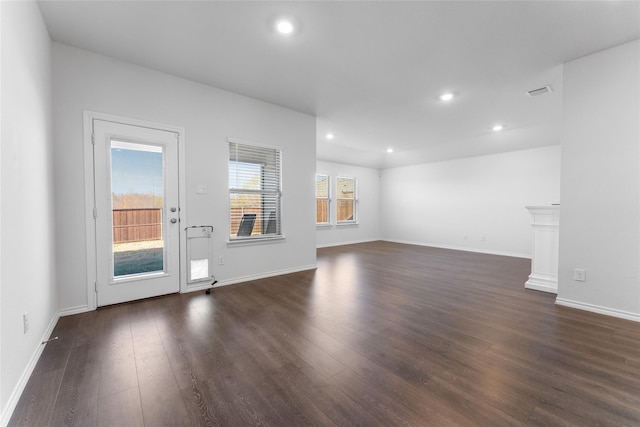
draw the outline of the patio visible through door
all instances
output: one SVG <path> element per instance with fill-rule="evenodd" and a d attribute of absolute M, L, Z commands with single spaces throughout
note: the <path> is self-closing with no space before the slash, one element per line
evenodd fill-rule
<path fill-rule="evenodd" d="M 171 293 L 179 291 L 179 238 L 180 234 L 178 196 L 178 134 L 168 131 L 103 120 L 94 119 L 93 123 L 97 272 L 97 305 L 101 306 Z"/>

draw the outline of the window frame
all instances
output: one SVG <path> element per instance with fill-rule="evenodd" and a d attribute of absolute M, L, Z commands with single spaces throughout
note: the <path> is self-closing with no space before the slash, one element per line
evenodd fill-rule
<path fill-rule="evenodd" d="M 331 194 L 331 176 L 328 174 L 316 173 L 315 177 L 316 189 L 316 226 L 327 226 L 332 224 L 332 216 L 331 201 L 332 203 Z M 318 200 L 326 200 L 327 212 L 327 222 L 318 222 L 317 209 L 317 204 Z M 327 181 L 327 197 L 319 197 L 317 190 L 318 177 L 326 177 Z"/>
<path fill-rule="evenodd" d="M 283 151 L 281 147 L 272 146 L 234 138 L 227 138 L 228 159 L 227 160 L 227 173 L 229 197 L 227 244 L 258 243 L 284 239 L 282 223 L 282 217 L 283 195 L 282 189 Z M 260 185 L 261 189 L 252 189 L 232 188 L 230 176 L 232 162 L 238 163 L 255 164 L 260 165 L 260 163 L 252 162 L 245 159 L 238 158 L 232 159 L 232 147 L 235 146 L 244 146 L 257 152 L 264 150 L 272 150 L 275 157 L 274 163 L 276 176 L 273 182 L 275 189 L 264 189 L 265 175 L 264 164 L 261 165 L 260 172 Z M 232 235 L 232 220 L 233 216 L 232 211 L 233 207 L 231 201 L 234 194 L 237 195 L 260 195 L 260 225 L 261 227 L 260 234 L 254 234 L 247 236 L 242 236 Z M 265 196 L 273 198 L 273 203 L 275 204 L 276 220 L 276 228 L 275 233 L 263 234 L 266 230 L 268 225 L 268 218 L 265 214 Z"/>
<path fill-rule="evenodd" d="M 357 177 L 347 176 L 336 176 L 336 225 L 352 225 L 358 223 L 358 182 Z M 353 215 L 351 220 L 342 220 L 342 221 L 338 219 L 338 213 L 339 205 L 341 200 L 348 200 L 353 201 Z M 346 198 L 340 197 L 338 187 L 338 183 L 340 179 L 348 179 L 353 180 L 354 186 L 354 193 L 352 198 Z"/>

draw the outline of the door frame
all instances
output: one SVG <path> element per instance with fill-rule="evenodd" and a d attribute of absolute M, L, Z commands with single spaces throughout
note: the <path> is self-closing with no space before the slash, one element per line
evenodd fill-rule
<path fill-rule="evenodd" d="M 178 196 L 180 213 L 179 238 L 179 287 L 180 293 L 186 292 L 186 240 L 184 236 L 184 226 L 187 222 L 186 196 L 185 139 L 185 132 L 184 128 L 93 111 L 83 110 L 83 117 L 84 176 L 85 180 L 85 222 L 86 244 L 87 288 L 87 310 L 97 310 L 97 257 L 96 222 L 94 217 L 95 197 L 94 151 L 93 136 L 93 120 L 109 121 L 133 126 L 144 127 L 176 133 L 178 137 Z"/>

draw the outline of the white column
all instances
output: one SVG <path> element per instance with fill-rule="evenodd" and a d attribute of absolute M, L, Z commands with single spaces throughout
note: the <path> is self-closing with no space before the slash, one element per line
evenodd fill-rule
<path fill-rule="evenodd" d="M 529 276 L 529 280 L 525 283 L 525 288 L 557 294 L 558 274 L 558 252 L 559 230 L 559 210 L 560 206 L 555 205 L 551 206 L 526 206 L 532 216 L 533 239 L 532 240 L 532 271 Z"/>

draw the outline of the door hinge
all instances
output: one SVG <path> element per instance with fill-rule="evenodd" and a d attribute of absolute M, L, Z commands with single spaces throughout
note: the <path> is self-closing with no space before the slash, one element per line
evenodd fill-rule
<path fill-rule="evenodd" d="M 91 137 L 91 141 L 94 146 L 95 144 L 95 133 L 92 133 Z"/>
<path fill-rule="evenodd" d="M 97 219 L 97 209 L 95 206 L 93 209 L 93 218 L 96 219 Z"/>
<path fill-rule="evenodd" d="M 94 288 L 96 294 L 98 292 L 97 285 L 97 281 L 94 282 Z"/>

